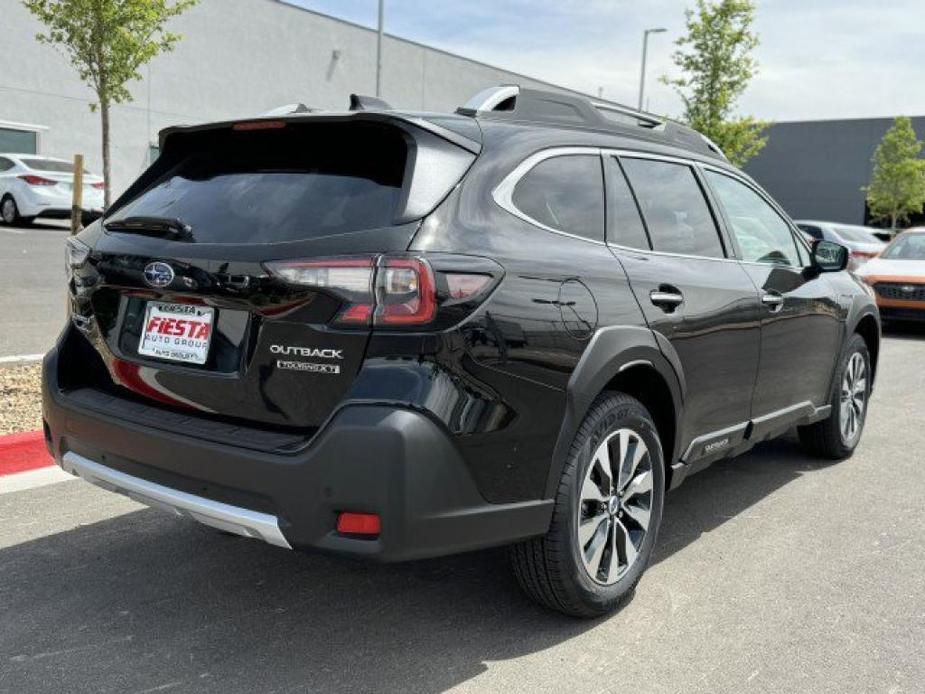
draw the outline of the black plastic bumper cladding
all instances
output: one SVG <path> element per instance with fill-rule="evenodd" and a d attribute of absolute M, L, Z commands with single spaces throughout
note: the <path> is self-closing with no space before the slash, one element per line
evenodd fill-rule
<path fill-rule="evenodd" d="M 389 561 L 443 555 L 508 543 L 546 532 L 553 502 L 541 500 L 506 504 L 488 504 L 478 491 L 457 449 L 441 427 L 422 413 L 391 405 L 351 405 L 339 410 L 307 449 L 288 455 L 256 451 L 148 427 L 85 408 L 58 385 L 59 355 L 57 347 L 46 357 L 44 365 L 43 410 L 56 460 L 69 450 L 118 471 L 191 494 L 278 516 L 283 534 L 293 547 L 327 550 Z M 335 533 L 336 516 L 342 511 L 380 514 L 383 530 L 376 540 L 355 539 Z"/>

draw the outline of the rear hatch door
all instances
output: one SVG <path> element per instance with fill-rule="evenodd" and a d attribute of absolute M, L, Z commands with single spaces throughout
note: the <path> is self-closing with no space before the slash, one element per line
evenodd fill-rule
<path fill-rule="evenodd" d="M 75 321 L 102 355 L 114 383 L 146 400 L 254 423 L 304 428 L 320 426 L 347 393 L 362 362 L 370 332 L 368 313 L 363 313 L 377 254 L 406 251 L 423 217 L 434 208 L 464 174 L 476 156 L 477 142 L 466 148 L 431 129 L 383 113 L 235 123 L 172 131 L 164 140 L 161 158 L 118 200 L 102 222 L 81 235 L 94 247 L 82 276 L 80 298 L 74 302 Z M 287 283 L 284 273 L 271 270 L 294 263 L 315 273 L 319 279 L 314 288 Z"/>

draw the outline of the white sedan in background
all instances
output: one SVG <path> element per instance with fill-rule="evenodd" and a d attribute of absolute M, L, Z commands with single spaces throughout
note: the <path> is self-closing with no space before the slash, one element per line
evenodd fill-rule
<path fill-rule="evenodd" d="M 848 269 L 854 271 L 870 259 L 875 258 L 888 245 L 874 234 L 884 230 L 869 227 L 831 222 L 810 220 L 795 220 L 796 225 L 806 234 L 813 238 L 836 242 L 848 248 L 850 254 Z"/>
<path fill-rule="evenodd" d="M 73 163 L 65 160 L 26 154 L 12 154 L 0 153 L 0 222 L 10 225 L 28 225 L 36 217 L 67 219 L 71 216 L 73 185 Z M 103 178 L 84 171 L 82 201 L 84 223 L 101 215 L 104 207 Z"/>

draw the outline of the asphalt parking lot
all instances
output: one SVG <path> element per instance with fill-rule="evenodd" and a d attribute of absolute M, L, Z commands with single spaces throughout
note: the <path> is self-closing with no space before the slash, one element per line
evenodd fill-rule
<path fill-rule="evenodd" d="M 210 531 L 73 480 L 26 490 L 0 492 L 0 692 L 286 691 L 400 692 L 479 691 L 541 692 L 922 692 L 925 679 L 925 470 L 923 463 L 925 394 L 925 332 L 909 330 L 885 337 L 879 378 L 863 442 L 853 459 L 835 465 L 804 457 L 792 439 L 766 444 L 747 456 L 715 465 L 670 494 L 656 558 L 628 607 L 610 618 L 584 623 L 546 612 L 519 595 L 501 550 L 403 565 L 377 566 L 291 552 Z"/>
<path fill-rule="evenodd" d="M 64 263 L 64 244 L 68 234 L 67 223 L 40 220 L 28 227 L 12 227 L 0 225 L 0 358 L 43 353 L 50 348 L 64 323 L 65 307 Z"/>

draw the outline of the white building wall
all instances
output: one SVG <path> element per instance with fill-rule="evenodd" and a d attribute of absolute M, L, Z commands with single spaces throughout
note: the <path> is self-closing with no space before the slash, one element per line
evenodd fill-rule
<path fill-rule="evenodd" d="M 149 144 L 156 142 L 158 130 L 170 125 L 251 116 L 287 103 L 300 102 L 321 108 L 345 110 L 350 93 L 375 94 L 376 33 L 372 30 L 273 0 L 202 0 L 168 27 L 184 37 L 173 52 L 158 57 L 142 69 L 143 79 L 130 85 L 135 102 L 114 107 L 112 117 L 113 185 L 118 194 L 147 166 Z M 41 154 L 69 158 L 77 152 L 85 154 L 90 170 L 101 171 L 99 116 L 88 108 L 95 98 L 60 51 L 34 41 L 42 28 L 17 0 L 0 0 L 0 121 L 35 124 L 44 128 L 40 138 Z M 387 35 L 383 49 L 383 98 L 399 108 L 451 111 L 482 88 L 504 82 L 546 88 L 553 85 Z"/>

